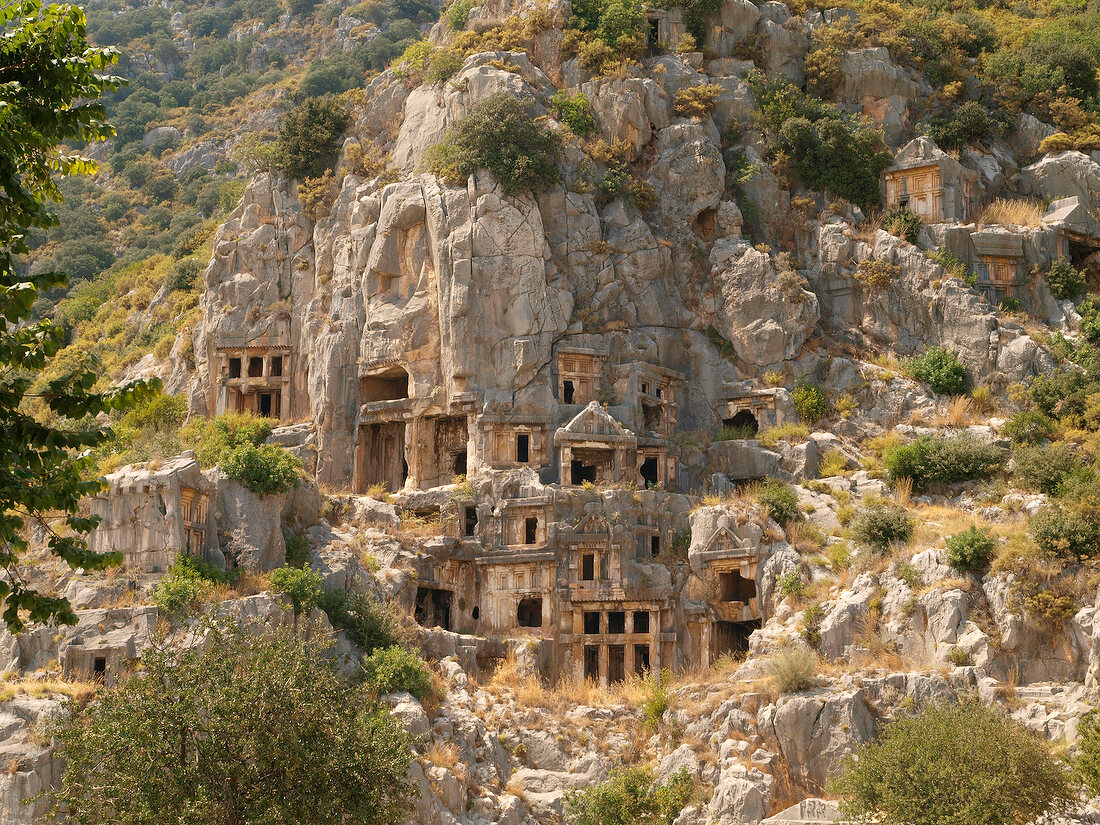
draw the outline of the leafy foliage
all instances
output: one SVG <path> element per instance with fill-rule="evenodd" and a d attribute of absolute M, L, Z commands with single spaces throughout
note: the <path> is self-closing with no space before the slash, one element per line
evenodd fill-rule
<path fill-rule="evenodd" d="M 903 507 L 881 504 L 864 507 L 851 522 L 851 536 L 854 541 L 861 545 L 880 552 L 885 552 L 891 544 L 907 542 L 912 535 L 914 527 L 913 519 Z"/>
<path fill-rule="evenodd" d="M 1056 422 L 1046 414 L 1038 410 L 1025 410 L 1014 415 L 1002 428 L 1001 433 L 1015 443 L 1022 444 L 1038 444 L 1053 437 L 1056 431 Z"/>
<path fill-rule="evenodd" d="M 948 537 L 945 542 L 946 547 L 945 560 L 948 564 L 958 570 L 975 572 L 985 569 L 989 565 L 995 545 L 988 528 L 980 529 L 972 524 L 966 531 Z"/>
<path fill-rule="evenodd" d="M 308 98 L 284 116 L 278 135 L 276 153 L 278 165 L 289 177 L 299 180 L 310 178 L 321 178 L 326 170 L 335 162 L 349 118 L 347 107 L 341 99 L 330 94 L 315 98 Z"/>
<path fill-rule="evenodd" d="M 143 658 L 143 669 L 102 694 L 96 703 L 59 716 L 52 732 L 67 767 L 62 783 L 52 794 L 76 821 L 161 825 L 168 810 L 178 825 L 225 825 L 242 822 L 292 822 L 301 825 L 322 825 L 351 819 L 365 825 L 389 825 L 410 815 L 413 789 L 406 777 L 410 759 L 408 740 L 400 726 L 384 709 L 367 701 L 344 682 L 316 644 L 297 637 L 288 629 L 267 627 L 255 636 L 242 629 L 212 626 L 204 644 L 183 650 L 151 649 Z"/>
<path fill-rule="evenodd" d="M 549 101 L 550 110 L 554 117 L 566 125 L 578 136 L 584 137 L 592 133 L 595 128 L 595 117 L 589 99 L 584 92 L 571 93 L 562 89 L 554 94 Z"/>
<path fill-rule="evenodd" d="M 800 421 L 810 424 L 818 423 L 825 415 L 827 410 L 827 401 L 824 391 L 819 387 L 803 379 L 799 381 L 791 392 L 791 398 Z"/>
<path fill-rule="evenodd" d="M 99 520 L 79 515 L 80 500 L 104 489 L 102 479 L 92 478 L 92 451 L 106 443 L 112 434 L 95 416 L 127 409 L 155 392 L 158 384 L 141 382 L 103 392 L 94 391 L 100 376 L 87 361 L 70 362 L 56 377 L 36 382 L 37 375 L 50 368 L 66 340 L 65 329 L 50 322 L 29 320 L 40 292 L 65 284 L 63 274 L 21 275 L 13 256 L 29 251 L 24 236 L 30 227 L 49 227 L 54 221 L 46 204 L 62 196 L 53 175 L 92 173 L 96 167 L 89 159 L 61 152 L 61 144 L 94 141 L 111 135 L 99 97 L 118 86 L 117 78 L 100 76 L 115 60 L 114 52 L 87 46 L 85 14 L 78 6 L 27 1 L 0 7 L 0 213 L 0 468 L 0 565 L 7 571 L 0 590 L 5 606 L 3 618 L 10 631 L 19 631 L 27 620 L 38 622 L 53 618 L 66 625 L 77 621 L 66 599 L 48 596 L 27 586 L 16 566 L 28 549 L 29 525 L 44 529 L 49 550 L 73 568 L 98 570 L 121 562 L 121 553 L 93 554 L 83 537 Z M 32 401 L 43 414 L 37 418 L 28 410 Z"/>
<path fill-rule="evenodd" d="M 1027 489 L 1053 495 L 1066 477 L 1080 467 L 1076 452 L 1063 443 L 1045 446 L 1020 447 L 1013 451 L 1012 470 L 1014 479 Z"/>
<path fill-rule="evenodd" d="M 300 485 L 302 464 L 298 458 L 279 445 L 261 445 L 245 444 L 233 449 L 223 456 L 220 465 L 228 477 L 239 481 L 257 495 L 283 494 Z"/>
<path fill-rule="evenodd" d="M 910 359 L 906 365 L 908 373 L 915 379 L 927 383 L 934 392 L 945 395 L 961 395 L 965 390 L 967 376 L 965 367 L 957 355 L 950 351 L 939 347 L 931 347 L 919 356 Z"/>
<path fill-rule="evenodd" d="M 987 477 L 1005 464 L 1007 457 L 1004 451 L 992 445 L 983 443 L 967 435 L 946 438 L 925 436 L 908 445 L 900 446 L 887 451 L 884 457 L 884 462 L 892 480 L 911 479 L 915 491 L 922 492 L 932 483 L 949 484 L 972 479 Z"/>
<path fill-rule="evenodd" d="M 654 733 L 658 731 L 662 718 L 672 703 L 667 686 L 671 674 L 668 670 L 659 674 L 650 674 L 646 679 L 646 694 L 639 707 L 642 713 L 643 726 L 647 731 Z"/>
<path fill-rule="evenodd" d="M 1086 286 L 1085 272 L 1075 268 L 1066 259 L 1058 259 L 1052 263 L 1044 276 L 1053 296 L 1057 300 L 1073 299 L 1084 293 Z"/>
<path fill-rule="evenodd" d="M 1092 710 L 1081 716 L 1078 721 L 1076 744 L 1079 753 L 1072 763 L 1075 772 L 1091 795 L 1100 794 L 1100 711 Z"/>
<path fill-rule="evenodd" d="M 376 694 L 381 695 L 397 692 L 408 692 L 419 700 L 426 698 L 432 689 L 431 676 L 426 664 L 416 653 L 401 645 L 395 645 L 387 647 L 376 648 L 365 656 L 362 663 L 364 679 Z"/>
<path fill-rule="evenodd" d="M 372 594 L 359 590 L 349 593 L 340 590 L 323 592 L 318 605 L 326 612 L 335 629 L 345 630 L 350 640 L 369 654 L 378 649 L 395 646 L 402 640 L 401 628 L 396 616 L 387 604 Z"/>
<path fill-rule="evenodd" d="M 1034 542 L 1041 550 L 1049 555 L 1072 561 L 1093 558 L 1100 552 L 1100 520 L 1091 514 L 1057 504 L 1043 509 L 1030 520 L 1029 532 Z"/>
<path fill-rule="evenodd" d="M 868 258 L 858 264 L 855 276 L 865 288 L 871 291 L 881 291 L 889 288 L 900 273 L 900 266 L 875 258 Z"/>
<path fill-rule="evenodd" d="M 862 748 L 833 789 L 843 797 L 842 814 L 854 822 L 879 822 L 885 825 L 953 825 L 960 822 L 994 825 L 1032 821 L 1051 809 L 1066 805 L 1073 799 L 1066 773 L 1037 736 L 1004 714 L 973 701 L 953 706 L 931 706 L 910 717 L 903 717 L 887 726 L 879 738 Z"/>
<path fill-rule="evenodd" d="M 180 554 L 157 584 L 153 592 L 153 602 L 163 611 L 170 614 L 179 614 L 189 612 L 205 596 L 211 592 L 215 584 L 226 580 L 226 576 L 211 565 L 206 564 L 192 556 Z"/>
<path fill-rule="evenodd" d="M 913 244 L 917 242 L 920 232 L 924 225 L 923 219 L 906 205 L 889 211 L 883 215 L 882 226 L 884 230 Z"/>
<path fill-rule="evenodd" d="M 809 188 L 830 192 L 867 209 L 880 201 L 879 176 L 894 160 L 886 148 L 880 132 L 864 123 L 852 120 L 833 105 L 807 95 L 782 78 L 766 79 L 758 69 L 747 75 L 758 109 L 759 119 L 769 134 L 772 154 L 779 150 L 790 161 L 800 180 Z"/>
<path fill-rule="evenodd" d="M 674 113 L 682 117 L 705 118 L 709 116 L 717 104 L 722 88 L 716 84 L 699 84 L 682 88 L 676 92 L 673 105 Z"/>
<path fill-rule="evenodd" d="M 798 496 L 792 488 L 785 482 L 769 479 L 758 485 L 754 495 L 770 517 L 782 526 L 800 517 Z"/>
<path fill-rule="evenodd" d="M 557 181 L 558 173 L 551 159 L 558 144 L 558 137 L 543 125 L 535 122 L 530 118 L 525 104 L 505 92 L 498 92 L 479 102 L 467 116 L 450 127 L 442 142 L 427 151 L 428 168 L 449 182 L 456 183 L 463 181 L 479 169 L 486 169 L 493 173 L 505 194 L 510 195 L 547 186 Z"/>
<path fill-rule="evenodd" d="M 269 578 L 272 588 L 289 598 L 296 616 L 307 615 L 320 602 L 322 595 L 322 577 L 311 568 L 282 567 L 272 571 Z"/>
<path fill-rule="evenodd" d="M 664 783 L 658 782 L 651 769 L 643 766 L 616 768 L 607 780 L 577 791 L 567 793 L 565 797 L 566 821 L 572 825 L 671 825 L 690 799 L 694 785 L 686 769 L 681 768 Z"/>
<path fill-rule="evenodd" d="M 944 150 L 959 150 L 970 144 L 996 134 L 996 125 L 981 104 L 975 101 L 970 101 L 951 109 L 950 113 L 934 120 L 929 129 L 929 136 Z"/>

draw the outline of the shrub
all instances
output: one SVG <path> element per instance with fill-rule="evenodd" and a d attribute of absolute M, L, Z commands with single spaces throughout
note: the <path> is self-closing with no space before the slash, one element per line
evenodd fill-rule
<path fill-rule="evenodd" d="M 966 370 L 960 359 L 954 353 L 939 347 L 931 347 L 920 356 L 909 359 L 906 366 L 910 376 L 929 385 L 934 392 L 945 395 L 959 395 L 965 391 L 966 381 Z"/>
<path fill-rule="evenodd" d="M 314 221 L 318 221 L 329 215 L 333 203 L 338 194 L 338 185 L 331 169 L 326 169 L 321 177 L 316 178 L 308 177 L 300 180 L 297 189 L 298 199 L 306 216 Z"/>
<path fill-rule="evenodd" d="M 880 291 L 889 287 L 900 272 L 900 266 L 888 263 L 880 259 L 870 258 L 862 261 L 858 264 L 855 276 L 863 286 L 872 291 Z"/>
<path fill-rule="evenodd" d="M 199 276 L 203 270 L 203 263 L 195 258 L 184 258 L 174 263 L 169 269 L 165 282 L 166 288 L 172 291 L 178 291 L 191 292 L 195 287 Z"/>
<path fill-rule="evenodd" d="M 1001 434 L 1020 444 L 1038 444 L 1053 437 L 1057 429 L 1056 422 L 1044 413 L 1038 410 L 1028 410 L 1016 414 L 1002 427 Z"/>
<path fill-rule="evenodd" d="M 154 604 L 164 612 L 174 614 L 186 612 L 213 590 L 213 586 L 218 579 L 212 576 L 210 569 L 217 570 L 188 555 L 180 555 L 169 568 L 154 589 L 152 597 Z"/>
<path fill-rule="evenodd" d="M 401 641 L 401 628 L 397 618 L 388 605 L 375 596 L 364 591 L 354 591 L 349 594 L 342 590 L 324 592 L 318 603 L 328 616 L 334 628 L 345 631 L 351 641 L 368 654 L 380 648 L 392 647 Z"/>
<path fill-rule="evenodd" d="M 329 95 L 316 98 L 309 98 L 285 115 L 279 131 L 276 153 L 278 165 L 289 177 L 301 180 L 308 178 L 321 178 L 326 170 L 334 163 L 341 147 L 344 132 L 351 117 L 342 99 Z"/>
<path fill-rule="evenodd" d="M 808 646 L 797 645 L 767 658 L 764 664 L 764 668 L 775 689 L 780 693 L 797 693 L 813 686 L 817 672 L 818 663 L 816 654 Z"/>
<path fill-rule="evenodd" d="M 1014 479 L 1027 489 L 1034 490 L 1050 495 L 1054 494 L 1063 480 L 1079 466 L 1076 453 L 1063 443 L 1045 446 L 1033 446 L 1017 448 L 1013 453 L 1012 470 Z"/>
<path fill-rule="evenodd" d="M 882 171 L 893 162 L 892 154 L 886 149 L 879 131 L 847 116 L 837 107 L 807 95 L 784 79 L 779 78 L 767 79 L 762 71 L 754 70 L 748 76 L 761 123 L 770 137 L 769 153 L 780 151 L 793 161 L 795 172 L 807 187 L 831 192 L 868 210 L 880 201 L 879 180 Z"/>
<path fill-rule="evenodd" d="M 798 496 L 788 484 L 772 479 L 768 479 L 759 485 L 756 491 L 756 498 L 771 518 L 782 526 L 800 517 Z"/>
<path fill-rule="evenodd" d="M 640 704 L 643 720 L 643 727 L 651 733 L 657 732 L 664 714 L 670 706 L 670 697 L 666 684 L 671 677 L 671 673 L 664 671 L 659 679 L 656 674 L 649 675 L 646 679 L 646 694 Z"/>
<path fill-rule="evenodd" d="M 827 403 L 824 391 L 819 387 L 804 380 L 799 381 L 791 392 L 792 401 L 800 420 L 808 424 L 816 423 L 823 418 L 827 410 Z"/>
<path fill-rule="evenodd" d="M 553 95 L 549 102 L 550 111 L 556 119 L 568 126 L 573 133 L 584 138 L 595 130 L 595 119 L 589 99 L 584 92 L 571 93 L 563 90 Z"/>
<path fill-rule="evenodd" d="M 465 28 L 469 19 L 469 15 L 472 10 L 478 4 L 472 0 L 455 0 L 446 11 L 444 15 L 448 28 L 454 31 L 459 31 Z"/>
<path fill-rule="evenodd" d="M 1045 275 L 1045 279 L 1051 291 L 1053 297 L 1057 300 L 1073 299 L 1085 292 L 1086 282 L 1085 273 L 1075 268 L 1065 259 L 1059 259 L 1052 263 Z"/>
<path fill-rule="evenodd" d="M 759 440 L 762 446 L 772 450 L 781 440 L 793 444 L 798 444 L 807 440 L 810 434 L 805 424 L 785 423 L 785 424 L 770 428 L 759 434 Z"/>
<path fill-rule="evenodd" d="M 972 524 L 967 530 L 946 538 L 945 562 L 952 567 L 963 572 L 978 572 L 989 566 L 995 545 L 988 528 L 979 529 Z"/>
<path fill-rule="evenodd" d="M 1072 763 L 1075 772 L 1092 797 L 1100 794 L 1100 710 L 1091 710 L 1080 717 L 1078 721 L 1076 743 L 1078 754 Z"/>
<path fill-rule="evenodd" d="M 1069 805 L 1074 799 L 1065 771 L 1051 754 L 1046 744 L 1028 729 L 999 710 L 972 701 L 954 705 L 926 707 L 915 715 L 899 717 L 847 762 L 844 772 L 831 789 L 844 799 L 840 811 L 846 820 L 855 822 L 872 821 L 888 825 L 955 825 L 962 822 L 986 825 L 1034 821 L 1051 809 Z"/>
<path fill-rule="evenodd" d="M 690 800 L 695 784 L 685 768 L 673 773 L 665 783 L 658 782 L 651 769 L 644 766 L 615 768 L 608 779 L 583 789 L 566 793 L 564 800 L 566 820 L 571 825 L 671 825 Z"/>
<path fill-rule="evenodd" d="M 296 616 L 309 613 L 318 603 L 322 594 L 322 579 L 319 573 L 310 568 L 281 567 L 275 570 L 270 575 L 270 584 L 275 591 L 282 593 L 290 599 Z"/>
<path fill-rule="evenodd" d="M 852 539 L 861 545 L 880 552 L 885 552 L 892 543 L 905 543 L 911 538 L 914 527 L 914 521 L 903 507 L 879 504 L 863 508 L 853 520 L 850 528 Z"/>
<path fill-rule="evenodd" d="M 776 581 L 776 591 L 781 600 L 789 597 L 801 595 L 805 590 L 805 583 L 800 569 L 793 569 L 787 571 L 779 576 Z"/>
<path fill-rule="evenodd" d="M 924 225 L 923 219 L 906 205 L 889 211 L 884 214 L 882 221 L 882 228 L 889 233 L 905 240 L 912 244 L 916 244 L 920 232 Z"/>
<path fill-rule="evenodd" d="M 187 424 L 183 431 L 184 438 L 195 443 L 196 452 L 202 466 L 209 467 L 218 463 L 223 455 L 235 448 L 246 444 L 261 445 L 270 435 L 273 429 L 270 420 L 251 413 L 227 413 L 212 419 L 196 418 Z"/>
<path fill-rule="evenodd" d="M 809 646 L 816 649 L 821 641 L 820 627 L 826 613 L 820 602 L 815 601 L 806 607 L 803 612 L 803 629 L 800 634 Z"/>
<path fill-rule="evenodd" d="M 722 88 L 716 84 L 707 83 L 685 87 L 676 92 L 674 100 L 674 111 L 677 116 L 695 118 L 706 118 L 712 113 L 716 105 Z"/>
<path fill-rule="evenodd" d="M 425 82 L 431 85 L 447 81 L 461 69 L 463 62 L 462 56 L 449 49 L 438 49 L 430 57 L 427 71 L 425 75 Z"/>
<path fill-rule="evenodd" d="M 838 449 L 833 448 L 825 452 L 821 458 L 818 469 L 818 476 L 822 478 L 826 478 L 844 475 L 848 469 L 848 458 Z"/>
<path fill-rule="evenodd" d="M 558 181 L 558 172 L 551 159 L 558 144 L 558 137 L 544 126 L 536 123 L 529 117 L 526 105 L 505 92 L 499 92 L 478 103 L 467 116 L 450 127 L 441 143 L 430 148 L 427 153 L 428 168 L 450 183 L 463 182 L 478 169 L 489 169 L 506 195 L 542 188 Z"/>
<path fill-rule="evenodd" d="M 1038 148 L 1040 153 L 1045 154 L 1057 154 L 1076 149 L 1076 144 L 1073 138 L 1062 132 L 1057 132 L 1043 139 L 1040 143 Z"/>
<path fill-rule="evenodd" d="M 302 465 L 300 460 L 281 446 L 244 444 L 229 451 L 220 462 L 220 466 L 229 478 L 239 481 L 251 491 L 261 496 L 285 493 L 300 486 Z"/>
<path fill-rule="evenodd" d="M 950 114 L 933 121 L 929 129 L 929 136 L 944 150 L 959 150 L 976 141 L 987 138 L 996 133 L 995 124 L 981 104 L 975 101 L 970 101 L 953 109 Z"/>
<path fill-rule="evenodd" d="M 1000 448 L 980 442 L 968 435 L 949 438 L 925 436 L 910 444 L 889 449 L 883 459 L 892 481 L 911 478 L 914 491 L 923 492 L 931 483 L 950 484 L 972 479 L 987 477 L 1005 463 L 1006 455 Z"/>
<path fill-rule="evenodd" d="M 364 657 L 362 666 L 365 681 L 377 695 L 381 695 L 398 692 L 406 692 L 421 700 L 428 696 L 432 689 L 430 672 L 425 662 L 414 652 L 400 645 L 394 645 L 389 647 L 376 649 Z"/>
<path fill-rule="evenodd" d="M 1030 520 L 1029 533 L 1041 551 L 1066 560 L 1085 560 L 1096 556 L 1100 548 L 1100 523 L 1087 515 L 1065 508 L 1060 505 L 1055 505 L 1043 509 Z"/>
<path fill-rule="evenodd" d="M 285 559 L 288 567 L 302 568 L 309 564 L 311 557 L 309 540 L 304 531 L 300 530 L 284 531 L 284 540 L 286 547 Z"/>

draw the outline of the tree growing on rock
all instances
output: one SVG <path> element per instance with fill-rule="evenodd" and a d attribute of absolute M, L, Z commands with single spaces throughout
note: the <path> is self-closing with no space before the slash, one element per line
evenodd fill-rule
<path fill-rule="evenodd" d="M 96 416 L 129 407 L 155 393 L 158 384 L 142 382 L 97 392 L 98 375 L 92 364 L 83 361 L 51 381 L 39 378 L 67 341 L 67 330 L 49 321 L 28 322 L 39 293 L 65 284 L 66 277 L 56 272 L 25 276 L 16 269 L 14 256 L 26 252 L 25 231 L 55 224 L 46 203 L 62 198 L 54 175 L 94 173 L 96 165 L 82 156 L 63 153 L 61 145 L 100 140 L 113 134 L 98 98 L 119 86 L 118 78 L 100 75 L 116 60 L 116 52 L 87 45 L 85 13 L 79 6 L 29 1 L 0 5 L 0 431 L 0 566 L 7 572 L 0 584 L 4 623 L 15 633 L 28 621 L 54 619 L 63 624 L 77 623 L 67 599 L 47 596 L 26 585 L 16 567 L 29 548 L 27 536 L 32 524 L 46 532 L 48 549 L 75 569 L 96 570 L 121 562 L 121 553 L 92 554 L 83 537 L 99 520 L 78 515 L 80 500 L 102 490 L 102 479 L 92 477 L 91 451 L 109 441 L 112 431 L 96 422 Z"/>
<path fill-rule="evenodd" d="M 247 629 L 212 624 L 202 645 L 183 650 L 158 649 L 144 656 L 143 669 L 119 685 L 101 694 L 95 704 L 62 716 L 52 732 L 67 767 L 61 785 L 52 792 L 53 799 L 76 823 L 123 822 L 133 825 L 228 825 L 239 823 L 314 825 L 391 825 L 410 814 L 413 789 L 406 776 L 411 757 L 407 737 L 395 719 L 340 677 L 316 644 L 282 628 L 252 636 Z"/>
<path fill-rule="evenodd" d="M 973 702 L 950 706 L 934 706 L 888 725 L 879 738 L 865 746 L 848 765 L 833 789 L 844 798 L 840 811 L 852 822 L 874 822 L 883 825 L 1021 825 L 1071 804 L 1073 796 L 1067 770 L 1055 760 L 1045 743 L 1020 723 L 995 710 Z"/>

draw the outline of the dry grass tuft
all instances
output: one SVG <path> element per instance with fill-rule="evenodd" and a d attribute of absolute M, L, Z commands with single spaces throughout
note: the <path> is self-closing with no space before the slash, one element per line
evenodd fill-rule
<path fill-rule="evenodd" d="M 968 396 L 959 395 L 951 398 L 942 417 L 942 421 L 945 426 L 956 427 L 965 427 L 973 422 L 975 413 L 973 401 Z"/>
<path fill-rule="evenodd" d="M 442 742 L 437 740 L 433 742 L 429 748 L 425 751 L 424 758 L 433 764 L 437 766 L 452 770 L 459 761 L 459 754 L 455 745 L 450 742 Z"/>
<path fill-rule="evenodd" d="M 0 702 L 9 701 L 19 696 L 29 696 L 35 698 L 44 698 L 52 696 L 65 696 L 71 698 L 82 707 L 94 698 L 96 692 L 100 686 L 98 682 L 87 680 L 65 679 L 41 679 L 29 678 L 20 680 L 0 683 Z"/>
<path fill-rule="evenodd" d="M 978 221 L 979 225 L 989 225 L 1022 226 L 1032 228 L 1038 228 L 1041 224 L 1044 211 L 1043 205 L 1038 201 L 1027 199 L 1011 199 L 998 198 L 991 202 L 983 211 Z"/>

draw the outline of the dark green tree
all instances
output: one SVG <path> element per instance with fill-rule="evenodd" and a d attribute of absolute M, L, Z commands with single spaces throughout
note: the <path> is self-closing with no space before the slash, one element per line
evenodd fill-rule
<path fill-rule="evenodd" d="M 841 811 L 852 822 L 874 822 L 883 825 L 1021 825 L 1073 801 L 1067 770 L 1054 759 L 1044 742 L 1018 722 L 1000 712 L 973 702 L 950 706 L 930 706 L 914 716 L 902 718 L 887 726 L 879 738 L 861 749 L 833 788 L 843 799 Z"/>
<path fill-rule="evenodd" d="M 345 681 L 317 645 L 285 628 L 242 628 L 212 624 L 203 645 L 184 650 L 160 649 L 145 656 L 142 670 L 99 696 L 95 704 L 63 716 L 52 731 L 67 769 L 52 798 L 78 823 L 116 822 L 131 825 L 232 825 L 247 823 L 278 825 L 389 825 L 409 815 L 414 788 L 406 778 L 411 752 L 406 734 L 388 712 Z"/>
<path fill-rule="evenodd" d="M 286 114 L 281 125 L 277 143 L 276 157 L 278 165 L 289 176 L 300 181 L 309 178 L 321 177 L 336 160 L 349 119 L 347 107 L 340 98 L 328 94 L 320 97 L 307 99 L 300 105 Z"/>
<path fill-rule="evenodd" d="M 47 596 L 26 585 L 15 566 L 29 549 L 27 537 L 33 524 L 46 529 L 49 550 L 75 568 L 98 569 L 121 562 L 120 554 L 93 554 L 83 537 L 98 521 L 77 515 L 80 499 L 101 491 L 102 480 L 91 477 L 92 462 L 87 453 L 112 437 L 109 429 L 96 423 L 96 415 L 128 407 L 156 392 L 153 384 L 139 383 L 98 392 L 98 374 L 84 366 L 42 383 L 35 380 L 66 342 L 66 330 L 46 320 L 27 323 L 39 293 L 65 284 L 65 276 L 52 272 L 24 276 L 16 269 L 14 256 L 27 251 L 25 232 L 55 223 L 46 205 L 61 198 L 55 176 L 95 172 L 95 164 L 63 146 L 111 136 L 99 96 L 118 87 L 119 79 L 101 75 L 116 59 L 115 51 L 87 45 L 84 12 L 79 6 L 27 0 L 0 5 L 0 424 L 0 564 L 8 574 L 0 584 L 4 622 L 14 633 L 28 621 L 56 620 L 73 625 L 77 619 L 66 599 Z M 36 416 L 28 410 L 32 405 L 45 412 Z"/>

